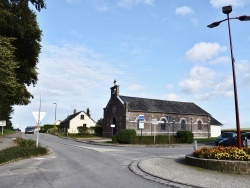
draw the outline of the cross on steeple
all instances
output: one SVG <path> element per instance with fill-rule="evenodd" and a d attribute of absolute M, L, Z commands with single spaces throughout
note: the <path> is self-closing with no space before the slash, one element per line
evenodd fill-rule
<path fill-rule="evenodd" d="M 113 84 L 114 82 L 114 86 L 116 86 L 116 80 L 114 80 Z"/>

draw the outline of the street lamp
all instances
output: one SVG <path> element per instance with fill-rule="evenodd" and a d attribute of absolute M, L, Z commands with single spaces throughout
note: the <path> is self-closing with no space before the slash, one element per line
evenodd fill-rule
<path fill-rule="evenodd" d="M 236 17 L 232 18 L 229 18 L 229 15 L 232 11 L 232 6 L 230 5 L 228 6 L 222 7 L 222 12 L 225 14 L 227 14 L 227 18 L 223 20 L 215 22 L 214 22 L 206 27 L 212 28 L 216 27 L 221 23 L 227 20 L 228 22 L 229 37 L 230 43 L 231 58 L 232 64 L 233 81 L 234 89 L 235 109 L 236 119 L 237 136 L 237 140 L 238 148 L 241 148 L 241 144 L 240 127 L 239 113 L 238 104 L 237 90 L 236 81 L 235 68 L 234 64 L 235 60 L 233 54 L 233 49 L 231 35 L 230 23 L 230 19 L 237 19 L 241 21 L 248 21 L 250 20 L 250 16 L 243 15 L 243 16 Z"/>
<path fill-rule="evenodd" d="M 56 122 L 56 115 L 57 107 L 57 103 L 52 103 L 55 104 L 55 124 Z"/>

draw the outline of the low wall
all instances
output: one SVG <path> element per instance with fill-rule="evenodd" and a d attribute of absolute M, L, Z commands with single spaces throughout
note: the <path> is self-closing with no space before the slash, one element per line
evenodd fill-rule
<path fill-rule="evenodd" d="M 207 159 L 197 158 L 193 156 L 189 155 L 186 155 L 186 162 L 191 165 L 207 169 L 213 170 L 230 173 L 246 175 L 250 175 L 250 161 L 241 161 L 225 160 Z"/>

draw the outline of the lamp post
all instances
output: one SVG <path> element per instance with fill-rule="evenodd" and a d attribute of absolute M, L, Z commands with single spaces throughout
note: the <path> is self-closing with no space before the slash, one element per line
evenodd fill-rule
<path fill-rule="evenodd" d="M 241 144 L 240 127 L 240 123 L 239 114 L 238 103 L 237 88 L 236 83 L 235 66 L 234 64 L 235 60 L 233 54 L 233 50 L 231 34 L 230 24 L 230 20 L 233 19 L 237 19 L 241 21 L 248 21 L 250 20 L 250 16 L 245 16 L 245 15 L 237 17 L 230 18 L 229 15 L 232 11 L 232 6 L 230 5 L 228 6 L 222 7 L 222 12 L 225 14 L 227 14 L 227 18 L 223 20 L 215 22 L 214 22 L 206 27 L 212 28 L 216 27 L 221 23 L 225 21 L 229 22 L 228 23 L 229 36 L 230 44 L 230 48 L 232 65 L 233 83 L 234 89 L 234 93 L 235 107 L 236 121 L 237 135 L 237 140 L 238 148 L 242 149 L 241 148 Z"/>

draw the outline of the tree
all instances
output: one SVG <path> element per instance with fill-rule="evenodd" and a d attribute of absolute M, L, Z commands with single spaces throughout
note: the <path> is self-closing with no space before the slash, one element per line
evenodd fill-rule
<path fill-rule="evenodd" d="M 99 126 L 101 126 L 102 128 L 103 124 L 103 118 L 101 118 L 97 121 L 96 125 Z"/>
<path fill-rule="evenodd" d="M 91 117 L 89 108 L 87 108 L 86 113 L 89 117 Z"/>
<path fill-rule="evenodd" d="M 31 83 L 34 87 L 38 80 L 37 74 L 38 76 L 37 68 L 38 58 L 41 48 L 40 44 L 41 40 L 42 32 L 39 28 L 36 18 L 35 12 L 30 9 L 28 3 L 32 3 L 36 8 L 39 11 L 45 7 L 45 0 L 0 0 L 0 24 L 1 50 L 0 48 L 1 71 L 0 94 L 0 117 L 8 121 L 10 119 L 10 115 L 13 111 L 13 105 L 27 105 L 33 97 L 31 93 L 27 91 L 27 86 L 31 86 Z"/>

